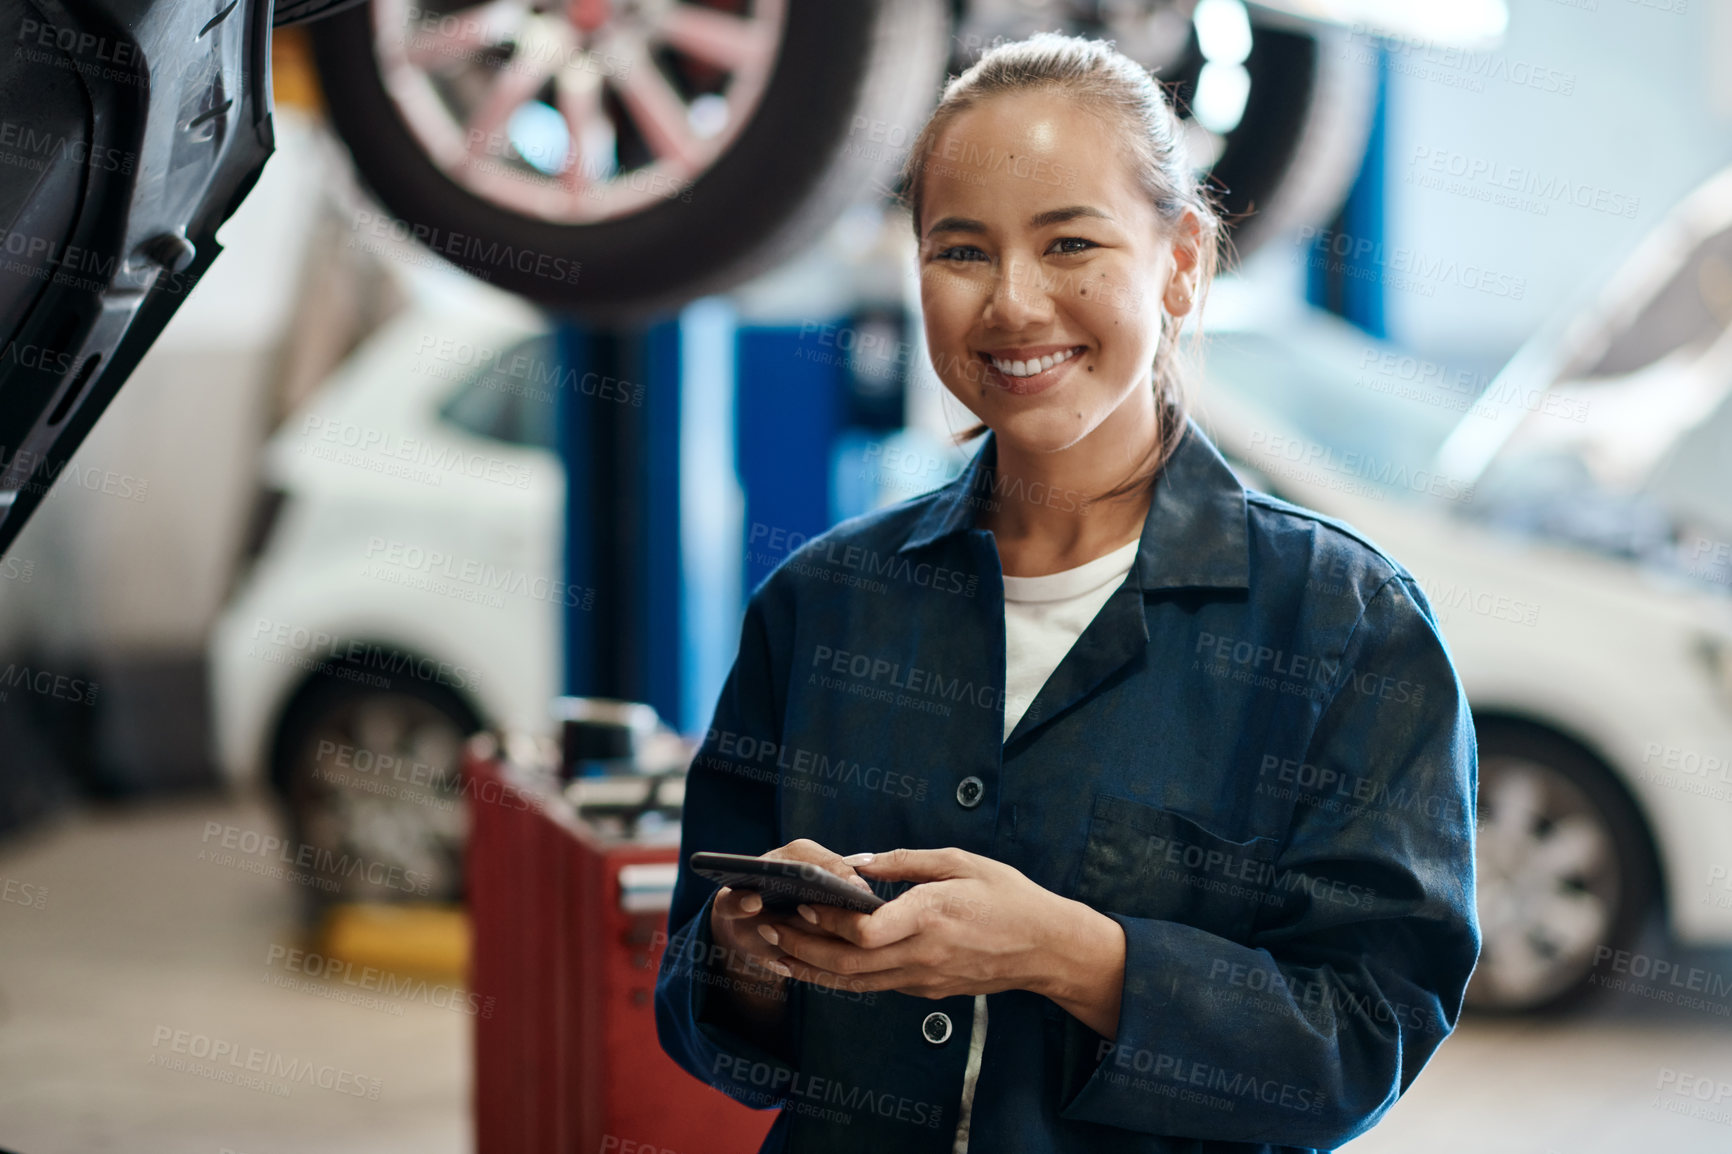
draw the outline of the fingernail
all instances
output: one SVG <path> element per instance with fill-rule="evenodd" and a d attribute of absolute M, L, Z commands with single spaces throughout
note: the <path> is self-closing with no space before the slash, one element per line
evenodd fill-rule
<path fill-rule="evenodd" d="M 765 963 L 768 968 L 783 977 L 791 977 L 791 970 L 784 964 L 778 961 L 772 960 Z"/>
<path fill-rule="evenodd" d="M 775 945 L 779 943 L 779 937 L 776 931 L 772 927 L 765 925 L 758 926 L 758 931 L 763 938 L 770 944 Z"/>
<path fill-rule="evenodd" d="M 797 911 L 803 919 L 814 925 L 818 924 L 819 919 L 814 910 L 809 906 L 802 904 L 797 907 Z"/>
<path fill-rule="evenodd" d="M 868 864 L 873 861 L 875 854 L 870 852 L 863 852 L 850 855 L 842 859 L 844 863 L 853 866 Z"/>
<path fill-rule="evenodd" d="M 751 893 L 741 899 L 741 906 L 742 910 L 748 913 L 756 913 L 762 908 L 762 899 L 757 893 Z"/>

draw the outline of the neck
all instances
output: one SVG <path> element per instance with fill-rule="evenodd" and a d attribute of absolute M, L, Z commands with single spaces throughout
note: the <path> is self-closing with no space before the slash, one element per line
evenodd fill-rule
<path fill-rule="evenodd" d="M 1161 434 L 1152 388 L 1140 388 L 1084 438 L 1059 451 L 1041 451 L 997 436 L 994 502 L 982 511 L 978 525 L 993 532 L 1006 575 L 1035 576 L 1070 568 L 1105 554 L 1140 536 L 1152 495 L 1147 485 L 1115 499 L 1100 501 L 1095 499 L 1148 467 Z"/>

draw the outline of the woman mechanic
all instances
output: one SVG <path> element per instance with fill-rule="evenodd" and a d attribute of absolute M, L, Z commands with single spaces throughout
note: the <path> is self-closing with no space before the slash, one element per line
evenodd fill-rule
<path fill-rule="evenodd" d="M 687 782 L 681 859 L 703 849 L 811 862 L 895 898 L 869 915 L 821 905 L 773 916 L 748 889 L 719 889 L 681 864 L 655 1000 L 660 1043 L 686 1070 L 750 1106 L 781 1108 L 763 1151 L 1149 1151 L 1217 1154 L 1331 1149 L 1369 1128 L 1407 1087 L 1455 1023 L 1479 946 L 1472 882 L 1476 745 L 1467 704 L 1428 603 L 1409 572 L 1342 523 L 1244 488 L 1183 408 L 1174 339 L 1213 275 L 1221 223 L 1187 162 L 1176 116 L 1147 71 L 1102 42 L 1044 34 L 995 48 L 950 84 L 908 157 L 902 185 L 916 230 L 925 334 L 937 376 L 989 432 L 966 472 L 941 490 L 844 522 L 791 555 L 750 597 L 737 658 Z"/>

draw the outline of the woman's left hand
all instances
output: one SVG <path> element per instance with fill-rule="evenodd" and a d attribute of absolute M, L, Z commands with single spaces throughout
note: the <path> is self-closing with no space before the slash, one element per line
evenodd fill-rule
<path fill-rule="evenodd" d="M 833 937 L 802 930 L 793 919 L 763 935 L 782 951 L 794 978 L 833 988 L 845 980 L 849 989 L 890 990 L 931 999 L 1029 988 L 1069 1007 L 1079 969 L 1090 971 L 1084 981 L 1091 989 L 1110 990 L 1110 1004 L 1086 1015 L 1112 1028 L 1123 974 L 1123 936 L 1118 924 L 1086 906 L 1046 890 L 1009 865 L 957 848 L 897 851 L 844 858 L 868 879 L 911 880 L 919 883 L 869 915 L 821 905 L 801 906 L 800 917 Z"/>

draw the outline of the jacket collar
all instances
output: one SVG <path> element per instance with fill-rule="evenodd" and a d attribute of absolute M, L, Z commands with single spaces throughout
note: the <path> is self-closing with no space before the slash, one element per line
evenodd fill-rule
<path fill-rule="evenodd" d="M 1211 442 L 1188 416 L 1184 436 L 1158 475 L 1153 499 L 1145 521 L 1133 574 L 1144 592 L 1188 588 L 1247 588 L 1249 555 L 1245 490 Z M 980 507 L 993 499 L 996 456 L 996 434 L 990 431 L 966 471 L 938 491 L 932 503 L 915 524 L 899 553 L 922 547 L 945 536 L 975 528 Z"/>

